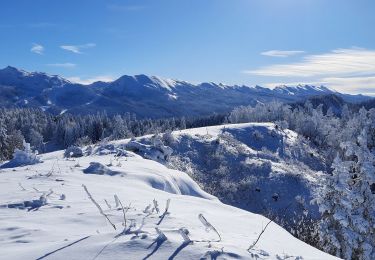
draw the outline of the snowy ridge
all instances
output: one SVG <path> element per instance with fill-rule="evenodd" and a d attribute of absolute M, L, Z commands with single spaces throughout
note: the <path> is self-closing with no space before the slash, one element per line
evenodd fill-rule
<path fill-rule="evenodd" d="M 313 96 L 314 95 L 327 94 L 331 94 L 338 93 L 338 92 L 324 86 L 319 86 L 303 85 L 299 84 L 299 85 L 292 86 L 294 85 L 286 85 L 276 86 L 274 89 L 275 92 L 282 93 L 290 95 L 294 95 L 309 94 Z"/>
<path fill-rule="evenodd" d="M 260 102 L 264 103 L 276 100 L 283 102 L 293 102 L 302 101 L 311 96 L 335 93 L 348 101 L 357 102 L 370 99 L 360 95 L 355 96 L 337 93 L 323 86 L 318 87 L 305 85 L 293 87 L 289 86 L 278 87 L 271 89 L 258 86 L 253 87 L 234 85 L 219 84 L 211 82 L 207 83 L 193 84 L 185 81 L 169 79 L 165 79 L 155 76 L 140 75 L 130 76 L 125 75 L 111 82 L 98 82 L 88 85 L 83 85 L 70 82 L 58 76 L 52 76 L 38 72 L 28 72 L 11 67 L 0 70 L 0 107 L 8 106 L 33 107 L 42 107 L 55 114 L 59 114 L 64 111 L 75 114 L 88 114 L 106 111 L 109 115 L 128 112 L 136 114 L 139 118 L 153 118 L 183 116 L 198 116 L 216 113 L 226 113 L 239 106 L 255 105 Z M 52 103 L 47 104 L 48 100 Z"/>
<path fill-rule="evenodd" d="M 20 167 L 0 170 L 0 245 L 4 259 L 181 259 L 261 259 L 336 259 L 298 240 L 274 223 L 270 224 L 256 245 L 248 253 L 247 248 L 255 241 L 266 224 L 269 220 L 259 215 L 253 214 L 221 203 L 214 197 L 202 191 L 194 181 L 184 173 L 169 169 L 159 163 L 144 159 L 130 151 L 122 151 L 121 155 L 113 153 L 113 149 L 130 140 L 117 141 L 112 145 L 102 145 L 91 150 L 91 154 L 74 159 L 63 159 L 63 151 L 41 155 L 42 163 Z M 100 213 L 83 188 L 82 183 L 115 226 L 116 231 Z M 121 207 L 114 197 L 115 193 L 126 209 L 127 227 L 124 232 L 122 224 L 124 219 Z M 219 232 L 222 241 L 213 230 L 206 231 L 207 223 L 198 218 L 199 214 Z M 170 203 L 167 213 L 163 214 L 168 198 Z"/>
<path fill-rule="evenodd" d="M 169 162 L 170 167 L 187 172 L 197 180 L 201 186 L 224 202 L 231 205 L 260 214 L 268 214 L 272 212 L 279 216 L 280 220 L 288 227 L 295 221 L 299 221 L 302 216 L 313 220 L 319 218 L 318 207 L 309 203 L 313 198 L 314 193 L 318 187 L 318 180 L 325 169 L 324 160 L 314 149 L 294 132 L 286 129 L 281 129 L 273 123 L 246 123 L 242 124 L 232 124 L 174 131 L 168 142 L 174 151 Z M 140 142 L 148 144 L 153 142 L 153 136 L 139 137 Z M 290 209 L 285 211 L 285 207 Z"/>

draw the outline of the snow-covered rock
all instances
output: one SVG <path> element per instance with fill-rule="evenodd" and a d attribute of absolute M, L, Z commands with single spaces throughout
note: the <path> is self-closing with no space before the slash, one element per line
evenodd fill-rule
<path fill-rule="evenodd" d="M 77 146 L 71 146 L 69 147 L 65 150 L 64 155 L 67 158 L 71 158 L 82 157 L 84 153 L 82 148 Z"/>
<path fill-rule="evenodd" d="M 126 144 L 126 149 L 130 150 L 142 155 L 144 158 L 157 161 L 167 161 L 171 155 L 173 151 L 170 147 L 164 145 L 161 141 L 162 140 L 158 140 L 153 142 L 153 145 L 148 145 L 140 143 L 136 141 L 131 141 Z"/>
<path fill-rule="evenodd" d="M 100 163 L 96 162 L 90 162 L 90 166 L 83 170 L 84 173 L 89 174 L 107 175 L 113 176 L 114 175 L 121 174 L 120 172 L 114 171 L 112 170 L 108 167 Z"/>

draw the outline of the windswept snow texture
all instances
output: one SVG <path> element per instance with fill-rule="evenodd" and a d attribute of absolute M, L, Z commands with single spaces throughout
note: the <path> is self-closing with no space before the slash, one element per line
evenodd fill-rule
<path fill-rule="evenodd" d="M 89 114 L 106 111 L 110 115 L 128 112 L 136 114 L 140 118 L 155 118 L 179 116 L 198 116 L 219 113 L 229 112 L 235 107 L 243 105 L 255 105 L 260 102 L 269 102 L 275 100 L 283 102 L 291 102 L 302 101 L 311 96 L 330 94 L 336 94 L 348 101 L 358 102 L 371 99 L 365 96 L 341 94 L 328 88 L 303 85 L 294 87 L 286 86 L 279 86 L 272 90 L 258 86 L 252 87 L 241 85 L 229 86 L 224 84 L 208 83 L 194 84 L 179 80 L 165 79 L 154 76 L 139 75 L 131 76 L 125 75 L 112 82 L 98 82 L 88 85 L 75 84 L 57 76 L 51 76 L 44 73 L 35 72 L 31 73 L 11 67 L 0 70 L 0 107 L 39 107 L 44 110 L 57 114 L 71 113 L 76 114 Z"/>
<path fill-rule="evenodd" d="M 93 150 L 93 154 L 75 159 L 65 159 L 62 151 L 42 155 L 43 163 L 17 168 L 0 170 L 0 243 L 2 259 L 166 259 L 336 259 L 298 240 L 274 223 L 270 224 L 255 247 L 249 252 L 245 251 L 255 240 L 269 219 L 221 203 L 214 197 L 201 190 L 198 186 L 187 174 L 167 168 L 161 164 L 141 157 L 130 152 L 123 156 L 116 156 L 110 151 L 104 155 L 99 155 Z M 102 166 L 113 171 L 121 173 L 113 176 L 92 174 L 85 174 L 82 170 L 90 168 L 90 163 Z M 199 214 L 203 214 L 204 218 L 217 229 L 222 238 L 222 242 L 196 242 L 204 240 L 217 240 L 218 236 L 212 230 L 206 233 L 206 228 L 198 218 Z M 83 188 L 82 183 L 86 186 L 91 195 L 115 226 L 116 231 L 100 213 Z M 126 209 L 127 229 L 123 230 L 123 211 L 114 198 L 115 193 Z M 168 198 L 170 202 L 168 213 L 163 214 Z M 159 213 L 155 210 L 154 198 L 158 205 Z M 192 243 L 184 242 L 184 238 L 196 241 Z"/>

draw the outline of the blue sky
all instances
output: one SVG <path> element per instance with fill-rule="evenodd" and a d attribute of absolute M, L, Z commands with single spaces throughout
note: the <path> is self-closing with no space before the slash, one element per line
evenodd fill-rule
<path fill-rule="evenodd" d="M 145 74 L 190 81 L 195 83 L 209 81 L 238 84 L 271 86 L 284 83 L 296 84 L 301 83 L 324 84 L 332 88 L 349 93 L 375 93 L 375 1 L 371 0 L 151 0 L 122 1 L 116 0 L 39 0 L 31 1 L 3 0 L 0 4 L 1 13 L 0 20 L 0 67 L 11 65 L 31 71 L 41 71 L 66 77 L 74 81 L 86 83 L 96 80 L 110 80 L 122 75 Z"/>

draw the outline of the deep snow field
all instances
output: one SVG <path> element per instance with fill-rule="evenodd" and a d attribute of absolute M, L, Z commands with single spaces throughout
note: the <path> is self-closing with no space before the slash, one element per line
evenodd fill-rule
<path fill-rule="evenodd" d="M 206 193 L 185 173 L 170 169 L 158 162 L 146 159 L 132 152 L 128 151 L 116 158 L 113 153 L 98 150 L 89 155 L 74 159 L 64 159 L 64 150 L 41 155 L 42 163 L 19 167 L 0 169 L 0 259 L 317 259 L 336 259 L 300 241 L 272 221 L 255 245 L 248 253 L 248 247 L 256 241 L 260 233 L 269 221 L 267 218 L 221 203 L 217 198 Z M 89 198 L 82 184 L 86 186 L 89 192 L 115 226 L 116 231 Z M 125 208 L 127 221 L 126 232 L 123 225 L 124 219 L 122 206 L 117 205 L 113 195 L 117 195 Z M 221 240 L 212 228 L 208 229 L 199 218 L 200 213 L 220 234 Z M 163 215 L 167 202 L 170 198 L 168 213 Z M 155 209 L 153 200 L 157 201 L 159 212 Z M 207 129 L 194 130 L 206 134 Z M 129 141 L 116 141 L 116 144 Z"/>

